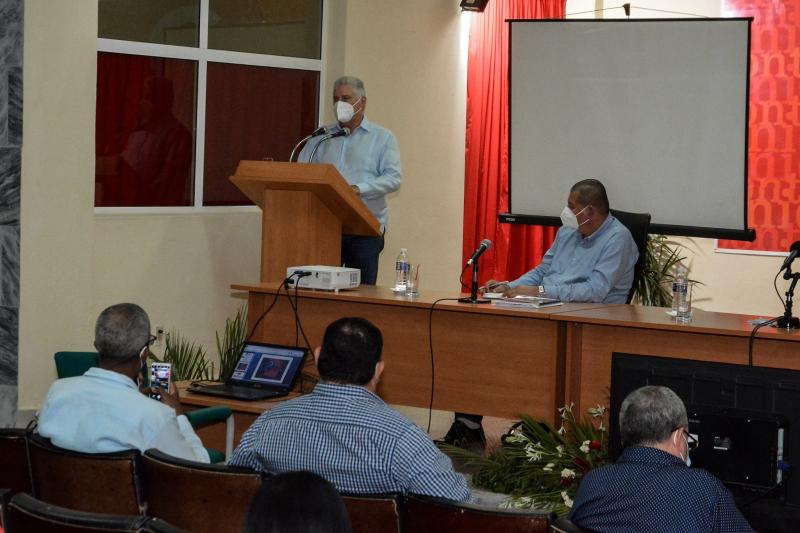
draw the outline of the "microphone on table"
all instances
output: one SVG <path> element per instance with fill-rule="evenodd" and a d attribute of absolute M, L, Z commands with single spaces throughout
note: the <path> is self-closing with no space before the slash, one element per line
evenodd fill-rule
<path fill-rule="evenodd" d="M 483 239 L 478 247 L 467 262 L 466 265 L 470 265 L 474 263 L 484 252 L 491 248 L 492 242 L 488 239 Z"/>
<path fill-rule="evenodd" d="M 800 241 L 795 241 L 790 247 L 789 251 L 790 251 L 789 255 L 785 259 L 781 267 L 780 271 L 787 270 L 790 266 L 794 260 L 800 253 Z"/>
<path fill-rule="evenodd" d="M 333 138 L 339 137 L 348 136 L 350 132 L 349 128 L 344 127 L 340 130 L 334 133 L 329 133 L 324 136 L 316 145 L 313 150 L 309 158 L 309 163 L 313 162 L 313 159 L 317 151 L 321 144 Z"/>
<path fill-rule="evenodd" d="M 480 304 L 488 303 L 491 301 L 487 299 L 478 298 L 478 259 L 486 250 L 490 249 L 492 242 L 488 239 L 483 239 L 478 247 L 466 263 L 464 270 L 469 266 L 472 265 L 472 281 L 471 285 L 470 296 L 468 297 L 459 298 L 458 301 L 463 303 Z"/>
<path fill-rule="evenodd" d="M 328 133 L 328 128 L 325 126 L 321 126 L 310 134 L 300 140 L 294 147 L 290 155 L 289 162 L 293 162 L 295 154 L 299 147 L 306 143 L 310 139 L 318 136 L 323 135 Z"/>

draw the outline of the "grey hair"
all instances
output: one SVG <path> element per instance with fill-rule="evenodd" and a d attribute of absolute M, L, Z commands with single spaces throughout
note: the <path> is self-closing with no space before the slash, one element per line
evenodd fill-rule
<path fill-rule="evenodd" d="M 598 179 L 585 179 L 578 182 L 571 187 L 570 193 L 578 191 L 578 202 L 583 206 L 591 205 L 597 209 L 603 214 L 608 214 L 610 206 L 604 185 Z"/>
<path fill-rule="evenodd" d="M 625 399 L 622 404 L 619 417 L 620 433 L 623 446 L 650 445 L 664 442 L 675 429 L 688 426 L 688 419 L 685 405 L 675 392 L 664 386 L 644 386 L 630 393 Z"/>
<path fill-rule="evenodd" d="M 140 306 L 130 303 L 121 303 L 106 308 L 98 317 L 95 327 L 95 346 L 101 358 L 123 361 L 138 356 L 142 349 L 148 343 L 150 332 L 150 323 L 148 315 Z"/>
<path fill-rule="evenodd" d="M 356 95 L 360 98 L 366 96 L 365 88 L 364 84 L 362 80 L 356 77 L 352 76 L 342 76 L 337 79 L 334 83 L 334 90 L 338 87 L 343 86 L 347 86 L 351 87 Z"/>

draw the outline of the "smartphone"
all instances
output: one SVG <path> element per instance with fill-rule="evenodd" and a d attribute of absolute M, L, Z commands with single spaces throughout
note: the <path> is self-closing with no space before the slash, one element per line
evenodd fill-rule
<path fill-rule="evenodd" d="M 151 364 L 150 371 L 150 384 L 151 390 L 150 397 L 160 401 L 161 397 L 160 390 L 169 390 L 171 377 L 171 363 L 163 363 L 155 362 Z"/>

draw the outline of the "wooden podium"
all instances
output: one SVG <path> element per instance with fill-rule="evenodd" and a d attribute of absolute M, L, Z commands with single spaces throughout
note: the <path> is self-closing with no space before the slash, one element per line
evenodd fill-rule
<path fill-rule="evenodd" d="M 262 209 L 261 282 L 279 282 L 286 278 L 286 268 L 293 265 L 341 265 L 341 235 L 381 236 L 381 225 L 332 164 L 317 164 L 242 160 L 230 180 L 249 198 Z"/>

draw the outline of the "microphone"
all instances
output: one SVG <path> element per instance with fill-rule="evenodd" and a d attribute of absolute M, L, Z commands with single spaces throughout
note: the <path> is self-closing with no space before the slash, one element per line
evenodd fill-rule
<path fill-rule="evenodd" d="M 309 163 L 313 162 L 313 159 L 317 151 L 321 144 L 328 140 L 333 138 L 347 136 L 350 132 L 349 128 L 344 127 L 340 130 L 334 133 L 329 133 L 324 136 L 316 145 L 313 150 L 309 158 Z"/>
<path fill-rule="evenodd" d="M 469 259 L 466 264 L 469 265 L 473 264 L 486 250 L 490 249 L 492 244 L 489 239 L 483 239 L 479 246 Z"/>
<path fill-rule="evenodd" d="M 310 134 L 300 140 L 294 147 L 290 155 L 289 162 L 292 162 L 297 149 L 309 140 L 320 135 L 328 134 L 328 128 L 325 126 L 321 126 Z"/>
<path fill-rule="evenodd" d="M 793 261 L 800 253 L 800 241 L 795 241 L 790 247 L 790 253 L 785 259 L 783 263 L 779 272 L 788 269 Z"/>

